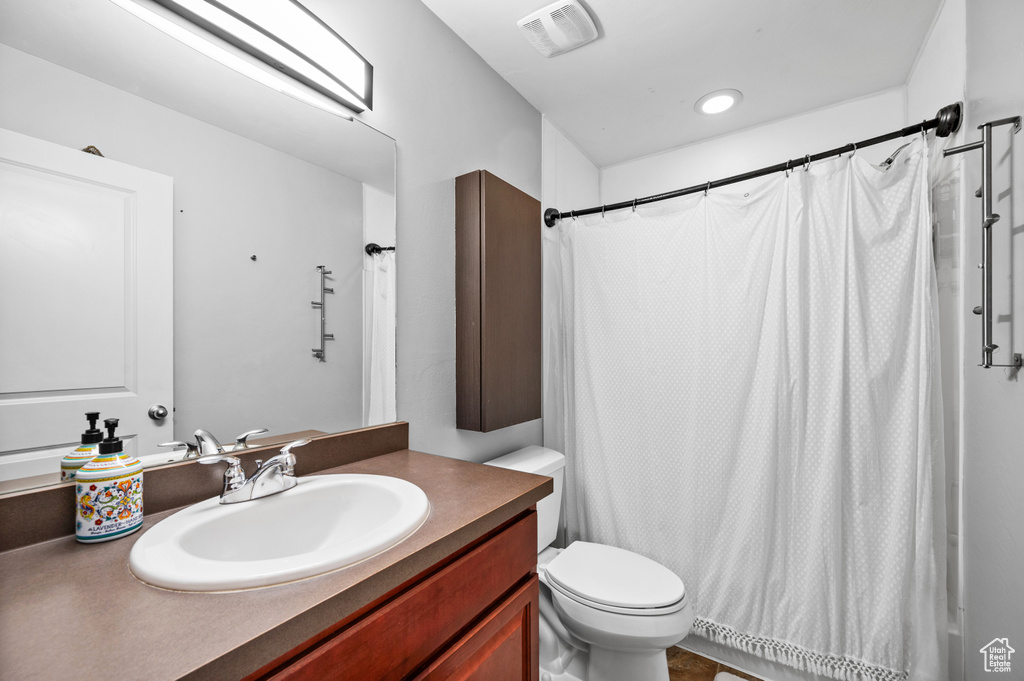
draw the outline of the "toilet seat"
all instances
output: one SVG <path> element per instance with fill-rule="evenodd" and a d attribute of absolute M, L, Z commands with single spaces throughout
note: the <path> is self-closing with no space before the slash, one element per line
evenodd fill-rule
<path fill-rule="evenodd" d="M 576 541 L 543 567 L 544 575 L 549 586 L 566 597 L 583 605 L 607 612 L 630 615 L 651 616 L 674 613 L 686 606 L 685 587 L 677 575 L 657 562 L 635 553 L 612 546 Z"/>

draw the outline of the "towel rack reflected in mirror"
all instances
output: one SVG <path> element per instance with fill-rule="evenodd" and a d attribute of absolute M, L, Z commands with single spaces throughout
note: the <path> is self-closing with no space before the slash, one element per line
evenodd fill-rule
<path fill-rule="evenodd" d="M 313 308 L 320 308 L 320 348 L 312 348 L 313 356 L 321 361 L 325 361 L 325 348 L 327 340 L 334 340 L 334 335 L 325 332 L 325 297 L 327 293 L 334 293 L 333 288 L 326 287 L 326 277 L 331 274 L 331 270 L 326 270 L 326 265 L 318 265 L 316 269 L 320 272 L 320 301 L 311 301 Z"/>

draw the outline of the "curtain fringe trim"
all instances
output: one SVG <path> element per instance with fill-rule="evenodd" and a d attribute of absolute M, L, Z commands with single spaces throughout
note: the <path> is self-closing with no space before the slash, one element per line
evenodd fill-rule
<path fill-rule="evenodd" d="M 692 631 L 705 639 L 801 670 L 843 681 L 907 681 L 909 672 L 893 670 L 846 657 L 813 652 L 790 643 L 768 638 L 753 636 L 739 632 L 732 628 L 699 617 L 694 620 Z"/>

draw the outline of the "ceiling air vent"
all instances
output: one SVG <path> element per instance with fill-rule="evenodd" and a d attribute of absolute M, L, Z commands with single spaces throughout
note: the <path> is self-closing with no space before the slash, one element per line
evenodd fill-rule
<path fill-rule="evenodd" d="M 575 0 L 567 0 L 550 5 L 519 20 L 517 24 L 525 37 L 542 55 L 549 57 L 564 53 L 592 41 L 598 37 L 596 26 L 586 10 Z"/>

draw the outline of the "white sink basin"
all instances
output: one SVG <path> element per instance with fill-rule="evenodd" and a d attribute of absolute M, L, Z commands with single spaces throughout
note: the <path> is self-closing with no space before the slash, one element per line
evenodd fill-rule
<path fill-rule="evenodd" d="M 386 476 L 352 474 L 301 477 L 296 487 L 275 495 L 241 503 L 221 505 L 218 498 L 207 499 L 164 519 L 141 536 L 131 550 L 129 564 L 136 577 L 154 586 L 185 591 L 222 591 L 269 586 L 305 578 L 348 566 L 392 547 L 416 531 L 429 514 L 429 502 L 420 488 L 410 482 Z"/>

